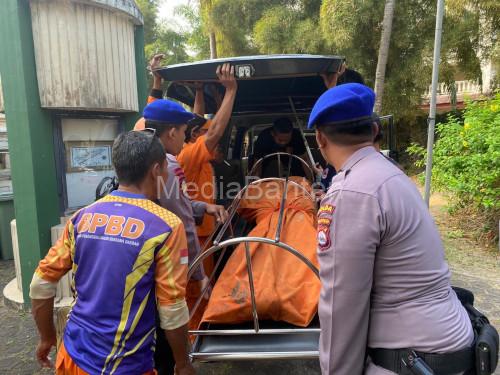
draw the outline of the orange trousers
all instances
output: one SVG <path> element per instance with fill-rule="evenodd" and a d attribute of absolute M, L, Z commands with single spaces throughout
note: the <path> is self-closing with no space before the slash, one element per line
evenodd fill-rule
<path fill-rule="evenodd" d="M 65 349 L 63 341 L 61 343 L 58 352 L 55 367 L 55 375 L 89 375 L 88 373 L 77 366 Z M 153 369 L 151 370 L 142 375 L 155 375 L 157 374 L 156 370 Z"/>

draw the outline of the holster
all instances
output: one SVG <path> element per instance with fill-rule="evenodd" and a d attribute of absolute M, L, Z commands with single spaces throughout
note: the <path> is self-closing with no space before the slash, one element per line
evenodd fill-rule
<path fill-rule="evenodd" d="M 475 375 L 491 375 L 495 370 L 498 363 L 499 341 L 499 335 L 496 329 L 489 322 L 488 318 L 474 307 L 474 296 L 472 292 L 466 289 L 457 287 L 453 287 L 454 291 L 467 312 L 469 316 L 475 335 L 474 351 L 475 355 Z M 473 375 L 472 372 L 467 374 Z"/>
<path fill-rule="evenodd" d="M 495 370 L 498 364 L 499 336 L 497 331 L 489 322 L 488 318 L 474 307 L 474 296 L 472 292 L 464 288 L 452 287 L 467 312 L 473 328 L 475 336 L 474 346 L 452 353 L 439 354 L 416 352 L 412 349 L 391 349 L 369 348 L 368 354 L 374 363 L 379 366 L 401 375 L 412 374 L 419 373 L 411 370 L 407 363 L 408 353 L 415 353 L 425 364 L 432 371 L 438 375 L 444 375 L 461 373 L 465 371 L 465 375 L 491 375 Z"/>

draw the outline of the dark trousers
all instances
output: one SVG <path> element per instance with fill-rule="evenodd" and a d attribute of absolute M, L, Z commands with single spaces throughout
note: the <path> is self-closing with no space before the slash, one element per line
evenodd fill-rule
<path fill-rule="evenodd" d="M 154 356 L 155 368 L 159 375 L 174 375 L 175 362 L 172 351 L 167 340 L 166 339 L 164 330 L 160 328 L 159 320 L 157 316 L 156 329 L 156 347 Z"/>

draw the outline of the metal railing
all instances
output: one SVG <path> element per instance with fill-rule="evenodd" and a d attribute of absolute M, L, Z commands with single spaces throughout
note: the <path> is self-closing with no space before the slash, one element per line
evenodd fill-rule
<path fill-rule="evenodd" d="M 283 228 L 283 221 L 287 197 L 288 186 L 291 185 L 302 190 L 305 197 L 315 202 L 314 196 L 303 186 L 288 179 L 293 156 L 306 165 L 308 164 L 300 158 L 293 155 L 286 154 L 289 158 L 287 174 L 285 178 L 266 178 L 253 181 L 245 186 L 237 195 L 228 209 L 229 213 L 228 218 L 225 223 L 217 225 L 216 229 L 204 245 L 204 250 L 193 262 L 189 268 L 188 275 L 188 280 L 197 268 L 201 266 L 204 260 L 217 252 L 221 253 L 209 278 L 209 283 L 201 292 L 190 314 L 190 319 L 194 316 L 200 305 L 221 265 L 226 250 L 240 244 L 244 244 L 245 260 L 248 277 L 253 325 L 253 329 L 207 329 L 189 330 L 190 334 L 196 336 L 195 344 L 201 337 L 210 336 L 266 335 L 305 334 L 319 334 L 319 328 L 311 328 L 261 329 L 258 316 L 254 278 L 250 248 L 251 243 L 262 243 L 289 252 L 301 261 L 319 278 L 319 270 L 308 258 L 295 248 L 281 241 L 281 232 Z M 280 202 L 280 209 L 277 228 L 274 238 L 234 236 L 234 229 L 232 223 L 240 204 L 241 200 L 249 189 L 260 184 L 273 181 L 283 184 L 283 190 Z M 199 359 L 228 360 L 256 359 L 248 353 L 213 353 L 209 355 L 194 352 L 190 357 Z M 317 352 L 287 353 L 282 352 L 278 353 L 265 351 L 258 353 L 260 358 L 317 358 Z M 261 163 L 263 159 L 273 156 L 269 155 L 261 159 L 255 164 Z M 229 235 L 228 239 L 223 240 L 225 235 Z M 213 245 L 209 245 L 213 240 Z"/>
<path fill-rule="evenodd" d="M 456 95 L 469 94 L 478 94 L 482 93 L 481 86 L 478 81 L 468 80 L 464 80 L 460 81 L 454 81 Z M 438 95 L 447 95 L 452 94 L 448 84 L 444 83 L 439 83 L 437 90 Z M 424 98 L 429 99 L 430 97 L 431 87 L 430 85 L 423 95 Z"/>

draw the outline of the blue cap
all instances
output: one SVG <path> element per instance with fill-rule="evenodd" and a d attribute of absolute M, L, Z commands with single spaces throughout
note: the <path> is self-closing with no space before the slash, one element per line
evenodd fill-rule
<path fill-rule="evenodd" d="M 372 89 L 364 85 L 357 83 L 348 83 L 330 89 L 323 93 L 316 102 L 311 112 L 308 123 L 308 130 L 317 125 L 356 122 L 372 117 L 375 100 L 375 94 Z"/>
<path fill-rule="evenodd" d="M 179 104 L 170 100 L 162 99 L 158 99 L 147 105 L 143 112 L 143 117 L 148 121 L 152 121 L 175 125 L 179 125 L 186 124 L 195 119 L 201 119 L 201 117 L 187 111 Z"/>

